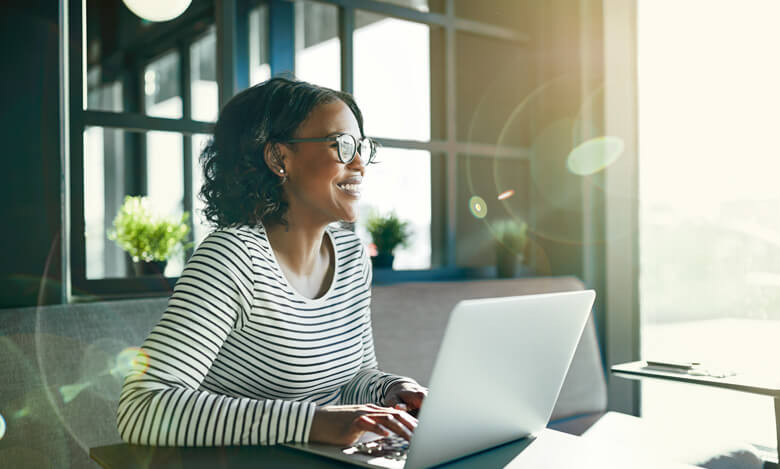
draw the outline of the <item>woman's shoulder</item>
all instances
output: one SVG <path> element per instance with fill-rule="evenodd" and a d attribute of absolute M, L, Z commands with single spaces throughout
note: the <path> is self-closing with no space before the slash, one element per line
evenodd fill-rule
<path fill-rule="evenodd" d="M 327 227 L 340 250 L 347 249 L 351 251 L 356 249 L 359 253 L 364 249 L 363 242 L 355 232 L 338 224 L 332 224 Z"/>
<path fill-rule="evenodd" d="M 240 252 L 254 258 L 260 254 L 262 258 L 267 251 L 267 240 L 263 229 L 244 225 L 239 226 L 223 227 L 217 228 L 207 234 L 201 242 L 199 246 L 211 246 L 217 249 L 229 249 L 234 252 Z"/>

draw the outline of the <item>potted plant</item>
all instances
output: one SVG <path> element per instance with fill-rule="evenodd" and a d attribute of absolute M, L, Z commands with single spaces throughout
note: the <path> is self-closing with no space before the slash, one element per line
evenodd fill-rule
<path fill-rule="evenodd" d="M 148 197 L 132 196 L 126 196 L 125 200 L 113 222 L 113 228 L 108 233 L 108 238 L 129 254 L 133 263 L 133 269 L 136 276 L 149 275 L 162 275 L 168 259 L 180 249 L 190 248 L 193 244 L 183 242 L 190 231 L 187 223 L 189 212 L 184 212 L 179 220 L 162 217 L 152 212 Z"/>
<path fill-rule="evenodd" d="M 521 220 L 503 220 L 494 225 L 496 237 L 495 241 L 497 274 L 499 278 L 510 278 L 515 276 L 518 262 L 522 263 L 528 239 L 527 232 L 527 224 Z"/>
<path fill-rule="evenodd" d="M 376 214 L 369 217 L 366 223 L 366 227 L 376 247 L 377 255 L 372 258 L 372 263 L 375 268 L 392 268 L 394 258 L 393 251 L 398 246 L 407 247 L 411 233 L 407 222 L 401 221 L 392 211 L 389 215 L 383 216 Z"/>

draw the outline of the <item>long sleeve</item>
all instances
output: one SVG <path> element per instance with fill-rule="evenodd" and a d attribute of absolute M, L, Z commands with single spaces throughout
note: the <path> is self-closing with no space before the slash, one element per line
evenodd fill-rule
<path fill-rule="evenodd" d="M 253 260 L 244 241 L 234 232 L 218 230 L 208 236 L 201 244 L 186 265 L 160 321 L 149 334 L 124 383 L 117 412 L 117 426 L 122 439 L 128 443 L 158 446 L 205 446 L 270 444 L 307 441 L 315 408 L 315 403 L 273 399 L 257 399 L 219 394 L 199 389 L 229 335 L 244 322 L 252 307 L 254 284 Z"/>
<path fill-rule="evenodd" d="M 383 372 L 379 370 L 374 347 L 370 308 L 367 308 L 364 319 L 365 323 L 362 335 L 363 355 L 361 367 L 357 374 L 343 387 L 339 404 L 363 404 L 372 403 L 380 405 L 384 402 L 387 390 L 395 383 L 403 381 L 418 384 L 411 378 L 399 376 Z M 369 286 L 372 280 L 372 266 L 367 252 L 363 249 L 362 256 L 364 275 Z"/>

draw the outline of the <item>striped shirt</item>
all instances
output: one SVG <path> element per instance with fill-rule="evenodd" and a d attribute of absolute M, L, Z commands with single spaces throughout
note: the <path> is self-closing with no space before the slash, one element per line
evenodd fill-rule
<path fill-rule="evenodd" d="M 117 426 L 122 439 L 128 443 L 159 446 L 261 445 L 307 441 L 316 405 L 381 403 L 390 384 L 411 379 L 379 372 L 374 350 L 370 316 L 372 270 L 370 260 L 359 238 L 350 231 L 329 226 L 326 230 L 335 251 L 335 271 L 329 290 L 320 298 L 310 299 L 297 292 L 286 279 L 276 259 L 262 224 L 215 230 L 204 239 L 186 265 L 161 318 L 142 345 L 142 353 L 134 362 L 122 388 L 117 413 Z"/>

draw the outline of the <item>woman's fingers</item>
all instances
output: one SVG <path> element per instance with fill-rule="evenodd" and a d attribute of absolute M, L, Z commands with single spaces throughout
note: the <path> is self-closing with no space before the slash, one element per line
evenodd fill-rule
<path fill-rule="evenodd" d="M 408 440 L 411 439 L 412 433 L 416 427 L 416 423 L 409 420 L 411 417 L 407 418 L 389 413 L 384 413 L 380 414 L 371 414 L 366 416 L 376 423 L 376 427 L 383 431 L 370 430 L 376 433 L 386 435 L 385 430 L 388 430 Z"/>
<path fill-rule="evenodd" d="M 359 431 L 364 432 L 372 432 L 381 435 L 385 436 L 389 436 L 390 432 L 388 429 L 378 424 L 378 422 L 368 415 L 363 415 L 354 420 L 353 424 Z"/>

